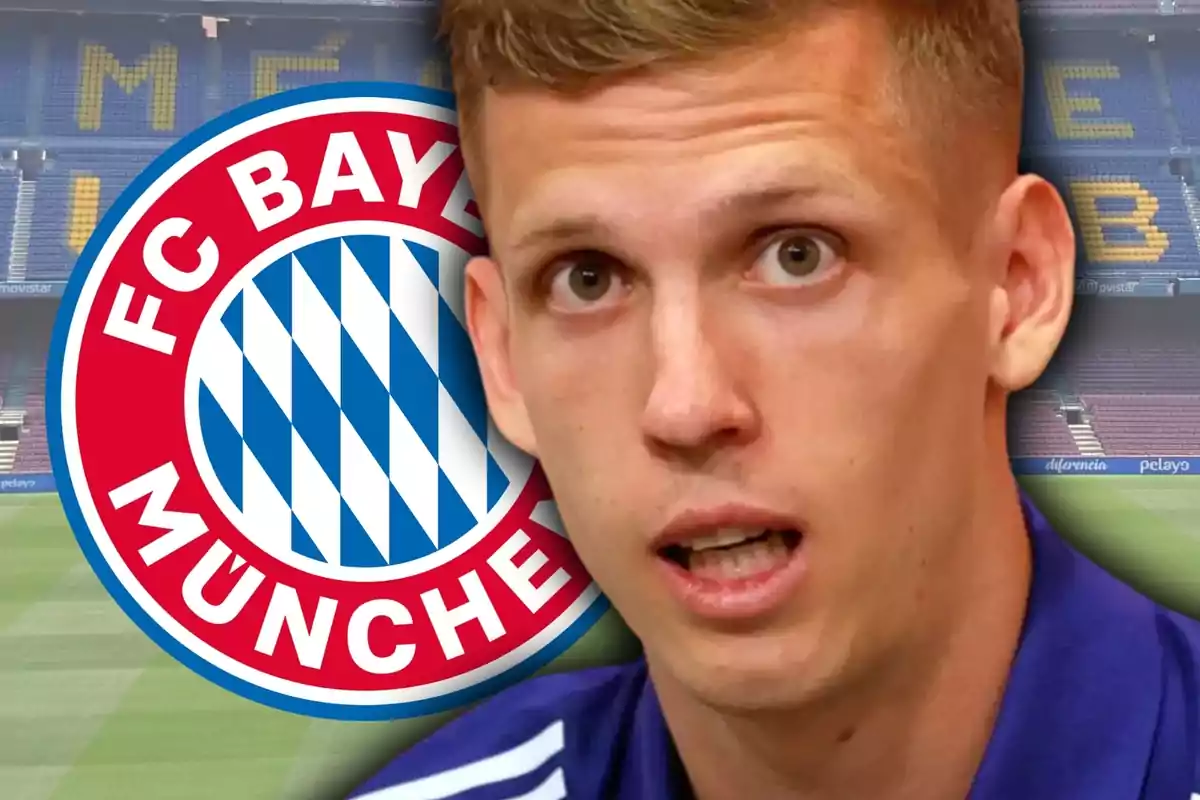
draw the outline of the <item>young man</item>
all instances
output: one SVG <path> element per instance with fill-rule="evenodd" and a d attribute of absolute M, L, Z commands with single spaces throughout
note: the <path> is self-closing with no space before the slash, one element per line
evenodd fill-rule
<path fill-rule="evenodd" d="M 533 680 L 482 705 L 395 760 L 359 796 L 411 800 L 442 798 L 786 800 L 1187 800 L 1197 788 L 1197 627 L 1133 593 L 1063 544 L 1019 493 L 1006 454 L 1006 397 L 1037 379 L 1060 342 L 1072 304 L 1074 238 L 1063 202 L 1046 180 L 1017 172 L 1023 74 L 1016 2 L 1007 0 L 446 0 L 445 9 L 466 156 L 493 253 L 468 266 L 468 315 L 493 417 L 509 440 L 541 459 L 580 557 L 646 648 L 638 664 Z"/>

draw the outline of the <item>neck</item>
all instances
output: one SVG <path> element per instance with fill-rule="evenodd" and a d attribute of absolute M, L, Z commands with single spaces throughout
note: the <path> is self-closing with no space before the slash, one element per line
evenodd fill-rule
<path fill-rule="evenodd" d="M 669 728 L 699 800 L 850 800 L 869 796 L 877 800 L 960 800 L 967 797 L 990 738 L 1020 635 L 1028 593 L 1030 570 L 1029 545 L 1011 473 L 1005 458 L 1002 473 L 992 476 L 992 500 L 978 511 L 972 530 L 962 537 L 962 570 L 952 570 L 940 592 L 955 612 L 923 643 L 889 655 L 885 666 L 871 670 L 867 676 L 796 707 L 775 711 L 740 714 L 707 706 L 649 663 Z M 997 484 L 1006 482 L 1006 491 L 996 492 Z"/>

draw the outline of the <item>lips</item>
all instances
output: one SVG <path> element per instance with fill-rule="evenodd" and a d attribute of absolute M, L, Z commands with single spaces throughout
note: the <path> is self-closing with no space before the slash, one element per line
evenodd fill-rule
<path fill-rule="evenodd" d="M 785 535 L 793 547 L 799 542 L 802 523 L 791 516 L 755 506 L 735 503 L 689 508 L 675 515 L 652 542 L 653 549 L 661 554 L 671 551 L 677 554 L 682 550 L 693 553 L 735 548 L 773 534 Z"/>
<path fill-rule="evenodd" d="M 668 586 L 694 612 L 702 616 L 726 618 L 751 616 L 768 612 L 787 599 L 803 571 L 802 546 L 804 537 L 799 521 L 764 509 L 738 505 L 693 509 L 676 517 L 652 543 L 657 562 L 665 569 Z"/>
<path fill-rule="evenodd" d="M 690 541 L 669 545 L 660 550 L 660 555 L 672 561 L 699 578 L 710 580 L 737 580 L 749 578 L 784 566 L 800 542 L 800 533 L 794 529 L 772 530 L 757 528 L 736 528 L 728 527 Z"/>

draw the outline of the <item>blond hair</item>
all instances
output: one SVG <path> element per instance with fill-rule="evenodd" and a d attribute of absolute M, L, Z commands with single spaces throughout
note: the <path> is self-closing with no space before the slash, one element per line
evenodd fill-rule
<path fill-rule="evenodd" d="M 477 116 L 486 88 L 541 87 L 563 92 L 585 91 L 602 80 L 665 64 L 704 59 L 732 49 L 758 45 L 815 12 L 842 9 L 866 9 L 880 13 L 888 24 L 897 57 L 900 92 L 910 108 L 919 94 L 920 115 L 936 115 L 936 128 L 944 130 L 948 119 L 969 117 L 975 131 L 982 127 L 1000 137 L 1015 159 L 1020 137 L 1023 82 L 1023 56 L 1017 0 L 443 0 L 440 31 L 448 43 L 453 83 L 465 132 Z"/>

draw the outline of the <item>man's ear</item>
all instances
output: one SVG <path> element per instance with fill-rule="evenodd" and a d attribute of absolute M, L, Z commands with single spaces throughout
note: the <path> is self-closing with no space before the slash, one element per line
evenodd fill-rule
<path fill-rule="evenodd" d="M 992 292 L 991 312 L 992 358 L 991 376 L 993 381 L 1009 393 L 1017 392 L 1031 385 L 1041 376 L 1061 342 L 1070 317 L 1074 292 L 1076 248 L 1074 230 L 1066 207 L 1055 186 L 1035 175 L 1023 175 L 1013 182 L 1002 196 L 996 210 L 995 227 L 1000 266 Z"/>
<path fill-rule="evenodd" d="M 465 292 L 465 308 L 469 333 L 480 369 L 489 411 L 500 433 L 516 447 L 536 458 L 536 445 L 523 397 L 515 381 L 510 348 L 510 325 L 508 299 L 499 265 L 490 257 L 476 257 L 469 262 L 466 269 Z"/>

